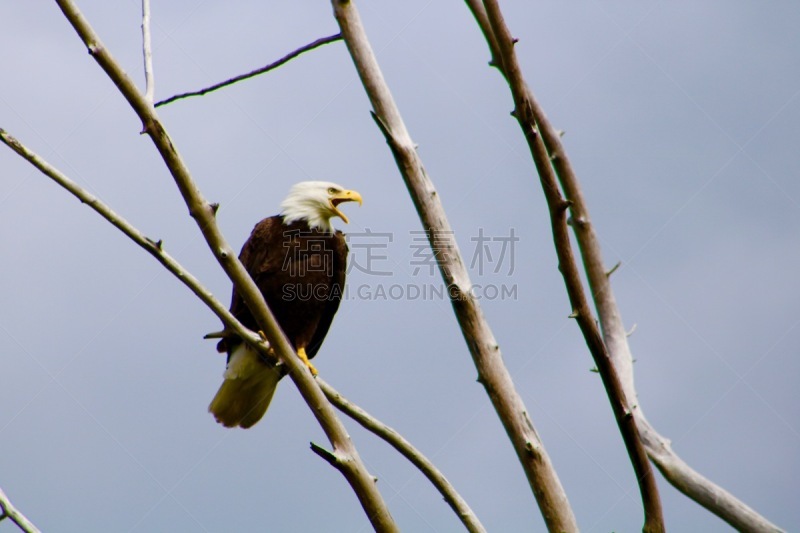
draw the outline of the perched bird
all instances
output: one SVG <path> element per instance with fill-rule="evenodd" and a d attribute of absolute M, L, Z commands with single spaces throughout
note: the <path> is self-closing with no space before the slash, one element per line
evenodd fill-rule
<path fill-rule="evenodd" d="M 340 303 L 344 288 L 348 250 L 343 233 L 332 226 L 331 219 L 338 216 L 347 224 L 349 219 L 338 209 L 341 203 L 353 201 L 363 203 L 359 193 L 328 182 L 309 181 L 295 184 L 281 205 L 281 214 L 259 221 L 243 246 L 239 258 L 258 287 L 273 314 L 300 357 L 315 376 L 316 370 L 309 360 L 316 355 L 327 333 Z M 278 382 L 287 373 L 283 365 L 273 366 L 236 335 L 224 330 L 206 337 L 221 337 L 216 350 L 228 353 L 224 381 L 208 408 L 217 421 L 227 427 L 249 428 L 259 421 L 267 410 Z M 234 287 L 230 311 L 248 329 L 258 330 L 258 323 Z"/>

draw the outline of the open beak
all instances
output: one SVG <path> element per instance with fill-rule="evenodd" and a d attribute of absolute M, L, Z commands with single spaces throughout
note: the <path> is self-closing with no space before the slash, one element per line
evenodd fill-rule
<path fill-rule="evenodd" d="M 331 196 L 330 201 L 331 207 L 335 214 L 341 218 L 345 223 L 349 223 L 348 218 L 338 209 L 338 205 L 345 202 L 356 202 L 360 205 L 362 205 L 362 197 L 357 191 L 351 190 L 343 190 Z"/>

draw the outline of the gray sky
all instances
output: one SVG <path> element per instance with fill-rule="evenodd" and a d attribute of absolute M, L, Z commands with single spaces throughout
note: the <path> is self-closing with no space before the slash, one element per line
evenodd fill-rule
<path fill-rule="evenodd" d="M 503 2 L 528 81 L 559 130 L 584 188 L 609 266 L 623 261 L 612 282 L 627 326 L 638 325 L 632 340 L 640 405 L 687 462 L 787 530 L 800 530 L 799 312 L 800 230 L 800 70 L 800 5 L 794 2 L 600 2 Z M 344 478 L 308 450 L 308 442 L 328 443 L 290 381 L 282 383 L 265 419 L 249 431 L 224 430 L 205 410 L 220 383 L 224 360 L 201 335 L 220 327 L 217 319 L 147 254 L 3 146 L 0 150 L 0 246 L 5 257 L 0 286 L 0 486 L 40 528 L 53 531 L 368 531 L 369 525 Z M 206 197 L 221 204 L 218 219 L 229 241 L 239 247 L 256 221 L 274 213 L 291 184 L 308 179 L 333 180 L 363 193 L 364 207 L 349 206 L 351 242 L 373 247 L 352 249 L 359 264 L 348 276 L 350 292 L 315 363 L 326 381 L 397 429 L 436 461 L 491 531 L 543 531 L 544 525 L 516 458 L 481 386 L 447 300 L 411 298 L 407 288 L 440 284 L 419 261 L 418 220 L 341 42 L 303 56 L 275 72 L 210 95 L 168 105 L 159 112 Z M 545 204 L 503 81 L 488 65 L 486 45 L 462 2 L 359 3 L 368 34 L 429 173 L 438 188 L 466 259 L 472 263 L 478 235 L 494 238 L 470 273 L 488 292 L 481 303 L 584 532 L 639 531 L 642 513 L 635 481 L 603 389 L 570 311 L 553 250 Z M 215 263 L 137 118 L 92 59 L 53 2 L 3 2 L 0 13 L 0 124 L 157 240 L 227 303 L 231 284 Z M 337 29 L 327 2 L 152 1 L 157 99 L 195 89 L 260 66 Z M 355 442 L 404 531 L 459 531 L 461 525 L 426 480 L 383 443 L 346 421 Z M 79 3 L 115 57 L 142 82 L 139 1 Z M 667 525 L 673 531 L 728 531 L 729 527 L 659 479 Z M 487 287 L 513 289 L 515 297 L 491 299 Z M 500 248 L 514 230 L 514 258 Z M 393 236 L 366 239 L 366 229 Z"/>

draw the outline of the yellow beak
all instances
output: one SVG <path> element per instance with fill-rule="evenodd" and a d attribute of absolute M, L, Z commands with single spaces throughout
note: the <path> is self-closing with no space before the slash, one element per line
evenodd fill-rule
<path fill-rule="evenodd" d="M 345 202 L 356 202 L 360 205 L 362 205 L 362 197 L 357 191 L 351 190 L 344 190 L 332 195 L 331 194 L 330 202 L 332 209 L 345 223 L 349 223 L 348 218 L 338 209 L 338 205 Z"/>

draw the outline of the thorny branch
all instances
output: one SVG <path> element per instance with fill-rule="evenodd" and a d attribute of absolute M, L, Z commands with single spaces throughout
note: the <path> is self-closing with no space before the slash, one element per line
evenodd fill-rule
<path fill-rule="evenodd" d="M 577 240 L 608 353 L 619 376 L 627 398 L 637 400 L 633 374 L 633 359 L 627 340 L 629 333 L 625 330 L 609 278 L 618 265 L 606 272 L 599 244 L 578 179 L 571 166 L 559 134 L 549 121 L 535 98 L 531 95 L 531 112 L 559 180 L 568 199 L 573 231 Z M 642 442 L 649 457 L 668 481 L 687 496 L 718 516 L 740 531 L 768 531 L 777 532 L 781 530 L 727 491 L 695 471 L 672 450 L 669 440 L 658 433 L 650 424 L 638 402 L 633 412 Z M 492 59 L 490 65 L 495 66 L 508 80 L 508 75 L 498 57 L 498 43 L 481 0 L 466 0 L 489 45 Z"/>
<path fill-rule="evenodd" d="M 563 155 L 548 153 L 532 111 L 534 97 L 526 83 L 516 58 L 514 47 L 515 43 L 505 22 L 497 0 L 484 0 L 482 10 L 473 1 L 468 3 L 476 13 L 476 20 L 488 22 L 485 31 L 492 35 L 486 41 L 497 48 L 491 52 L 509 85 L 515 105 L 514 114 L 528 142 L 549 208 L 554 242 L 562 274 L 573 311 L 570 316 L 576 319 L 600 374 L 638 482 L 645 511 L 645 521 L 643 529 L 646 533 L 660 533 L 665 531 L 663 514 L 656 481 L 637 428 L 633 412 L 636 408 L 631 399 L 626 397 L 624 388 L 589 307 L 570 241 L 566 215 L 572 199 L 569 195 L 563 199 L 550 159 Z"/>

